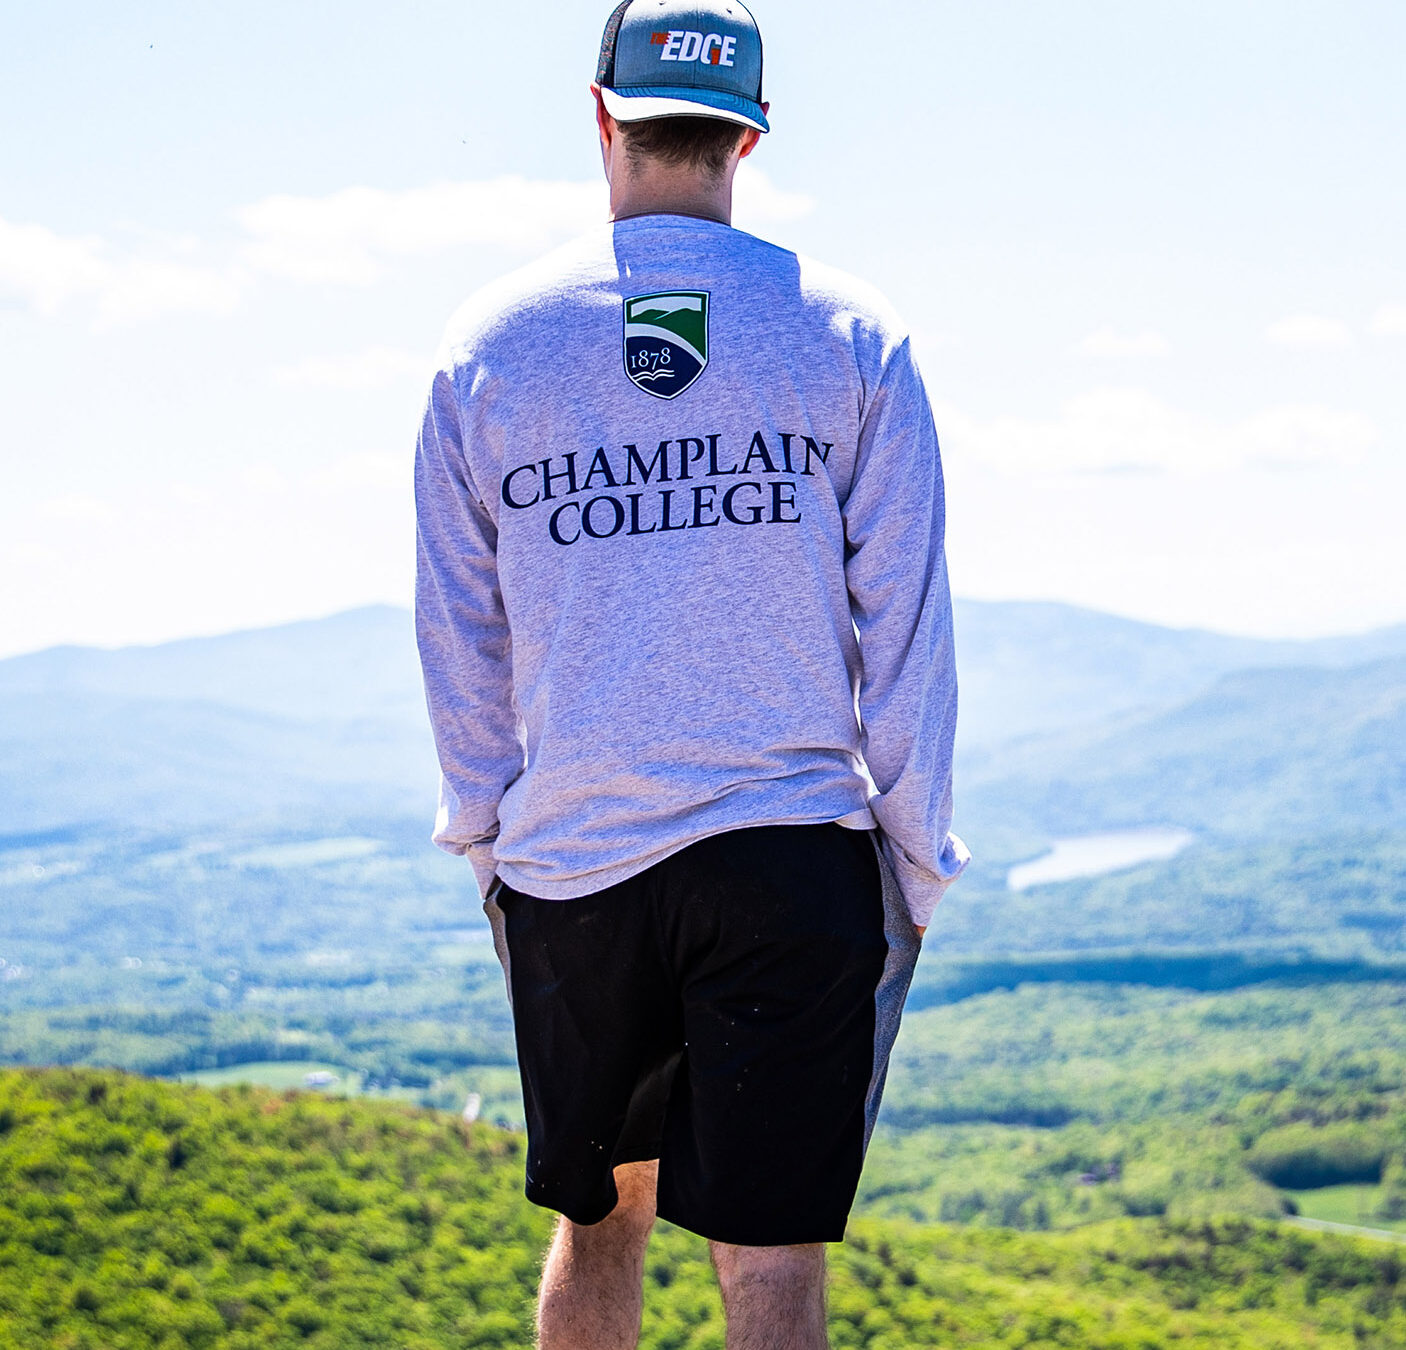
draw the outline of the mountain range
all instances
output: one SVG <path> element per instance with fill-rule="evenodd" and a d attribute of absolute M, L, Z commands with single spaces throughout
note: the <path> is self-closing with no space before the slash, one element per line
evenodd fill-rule
<path fill-rule="evenodd" d="M 1089 830 L 1162 823 L 1250 838 L 1346 827 L 1389 828 L 1406 819 L 1406 625 L 1347 638 L 1273 642 L 1166 628 L 1058 604 L 963 601 L 956 610 L 961 702 L 958 760 L 959 817 L 967 834 L 1032 839 Z M 349 817 L 432 817 L 436 775 L 408 610 L 379 605 L 271 628 L 115 650 L 63 646 L 0 661 L 0 838 L 56 830 L 169 830 L 306 824 L 313 831 Z"/>

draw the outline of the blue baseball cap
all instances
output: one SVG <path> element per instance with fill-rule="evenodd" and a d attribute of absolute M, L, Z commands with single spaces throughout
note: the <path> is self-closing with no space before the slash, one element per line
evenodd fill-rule
<path fill-rule="evenodd" d="M 739 0 L 623 0 L 610 16 L 603 36 L 596 78 L 607 111 L 620 123 L 672 116 L 702 116 L 730 121 L 764 132 L 770 131 L 762 103 L 762 43 L 754 17 Z"/>

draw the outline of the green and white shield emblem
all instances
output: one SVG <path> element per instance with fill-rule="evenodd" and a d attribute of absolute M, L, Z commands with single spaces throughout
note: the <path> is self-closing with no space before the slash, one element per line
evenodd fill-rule
<path fill-rule="evenodd" d="M 708 292 L 671 291 L 626 298 L 624 302 L 624 361 L 627 377 L 639 388 L 656 397 L 672 400 L 695 383 L 708 363 Z"/>

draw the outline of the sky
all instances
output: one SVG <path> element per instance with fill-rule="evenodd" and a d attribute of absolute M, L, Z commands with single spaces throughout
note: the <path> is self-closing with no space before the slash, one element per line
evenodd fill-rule
<path fill-rule="evenodd" d="M 773 130 L 739 176 L 734 224 L 877 283 L 911 326 L 942 440 L 953 590 L 973 599 L 1057 599 L 1161 623 L 1265 636 L 1310 637 L 1406 622 L 1406 325 L 1406 7 L 1393 0 L 997 0 L 978 6 L 946 0 L 758 0 Z M 0 552 L 0 656 L 67 642 L 118 645 L 277 623 L 375 602 L 411 603 L 414 529 L 410 473 L 419 416 L 444 321 L 475 287 L 605 219 L 606 205 L 588 87 L 608 4 L 364 3 L 0 3 Z"/>

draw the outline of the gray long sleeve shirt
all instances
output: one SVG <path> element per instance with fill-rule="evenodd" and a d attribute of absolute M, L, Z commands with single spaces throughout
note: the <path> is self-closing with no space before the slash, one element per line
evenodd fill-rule
<path fill-rule="evenodd" d="M 707 834 L 759 824 L 833 822 L 882 830 L 882 845 L 916 923 L 924 924 L 969 855 L 949 829 L 956 690 L 939 450 L 930 409 L 905 331 L 880 296 L 847 277 L 720 223 L 669 214 L 620 220 L 473 296 L 451 322 L 425 411 L 415 473 L 418 526 L 417 634 L 443 779 L 434 842 L 469 857 L 484 892 L 496 871 L 515 890 L 562 900 L 604 889 Z"/>

